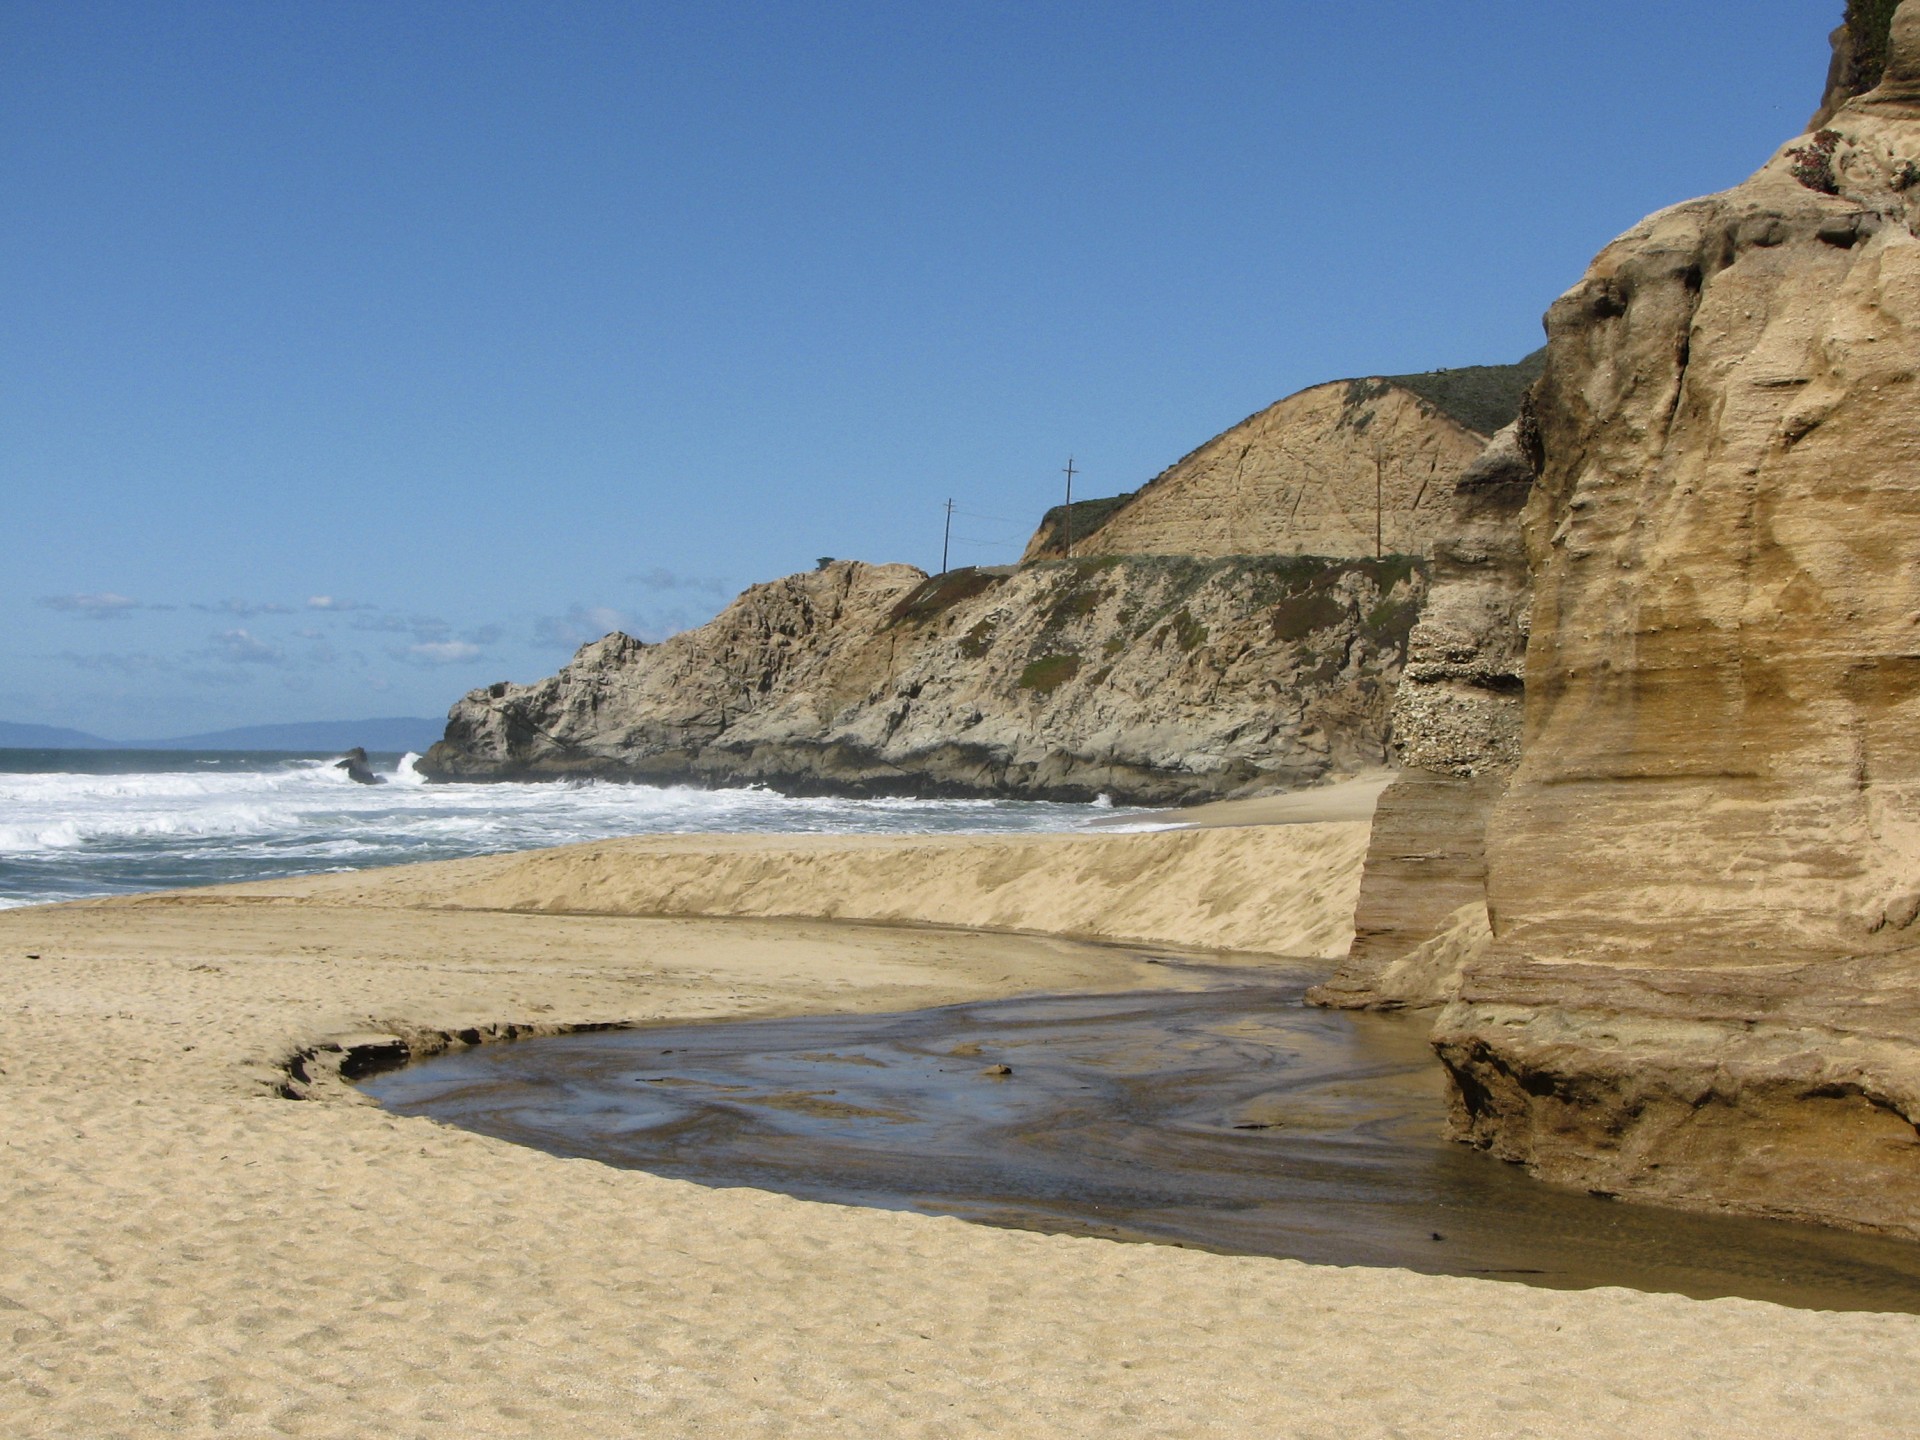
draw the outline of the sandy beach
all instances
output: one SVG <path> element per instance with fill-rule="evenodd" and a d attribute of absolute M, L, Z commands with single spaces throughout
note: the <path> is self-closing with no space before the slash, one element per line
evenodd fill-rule
<path fill-rule="evenodd" d="M 1024 992 L 1179 985 L 1154 946 L 1214 946 L 1253 966 L 1265 955 L 1334 956 L 1343 949 L 1368 828 L 1363 818 L 1057 838 L 654 840 L 0 913 L 0 1085 L 6 1124 L 0 1433 L 25 1436 L 806 1435 L 1766 1436 L 1911 1434 L 1903 1361 L 1920 1351 L 1920 1317 L 1803 1312 L 1742 1300 L 1701 1302 L 1615 1290 L 1576 1292 L 1032 1234 L 683 1183 L 547 1155 L 378 1109 L 337 1077 L 340 1061 L 405 1043 L 418 1053 L 499 1033 L 667 1020 L 899 1009 Z"/>

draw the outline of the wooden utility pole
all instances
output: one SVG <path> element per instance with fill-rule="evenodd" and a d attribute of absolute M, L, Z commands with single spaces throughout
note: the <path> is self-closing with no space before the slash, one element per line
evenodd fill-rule
<path fill-rule="evenodd" d="M 954 502 L 950 497 L 945 503 L 945 528 L 943 532 L 943 543 L 940 573 L 944 575 L 947 571 L 951 525 L 951 519 L 954 507 Z"/>
<path fill-rule="evenodd" d="M 1374 454 L 1376 477 L 1376 559 L 1381 558 L 1383 554 L 1383 491 L 1382 462 L 1379 450 L 1376 443 Z"/>
<path fill-rule="evenodd" d="M 1064 471 L 1066 478 L 1066 501 L 1063 519 L 1066 558 L 1071 559 L 1073 554 L 1073 527 L 1071 510 L 1072 502 L 1072 480 L 1076 472 L 1073 457 L 1070 456 Z"/>

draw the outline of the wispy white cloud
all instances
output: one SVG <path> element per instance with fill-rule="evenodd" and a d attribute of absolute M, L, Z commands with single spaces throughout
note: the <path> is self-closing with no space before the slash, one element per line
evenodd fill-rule
<path fill-rule="evenodd" d="M 481 645 L 461 640 L 442 640 L 417 643 L 392 652 L 395 658 L 422 665 L 434 666 L 458 663 L 479 657 L 484 652 Z"/>
<path fill-rule="evenodd" d="M 305 603 L 307 609 L 316 611 L 337 612 L 335 613 L 367 610 L 377 608 L 370 604 L 329 595 L 309 596 Z"/>
<path fill-rule="evenodd" d="M 612 631 L 625 629 L 629 622 L 623 613 L 607 606 L 590 606 L 575 602 L 564 615 L 538 617 L 533 624 L 533 640 L 536 645 L 575 649 Z"/>
<path fill-rule="evenodd" d="M 211 603 L 194 603 L 190 608 L 205 613 L 229 615 L 243 619 L 265 614 L 283 615 L 293 613 L 292 607 L 282 604 L 270 602 L 251 602 L 233 598 Z"/>
<path fill-rule="evenodd" d="M 423 643 L 451 638 L 453 634 L 453 625 L 440 617 L 429 615 L 416 615 L 408 616 L 392 613 L 358 615 L 351 622 L 352 628 L 367 632 L 393 634 L 410 634 L 415 640 Z"/>
<path fill-rule="evenodd" d="M 352 629 L 376 633 L 407 633 L 415 629 L 415 625 L 405 617 L 397 615 L 361 615 L 352 620 Z"/>
<path fill-rule="evenodd" d="M 177 672 L 180 678 L 190 684 L 206 687 L 229 687 L 252 683 L 254 672 L 235 667 L 224 668 L 190 667 L 181 669 Z"/>
<path fill-rule="evenodd" d="M 627 576 L 627 580 L 650 590 L 659 591 L 679 590 L 706 593 L 724 597 L 732 592 L 733 586 L 722 577 L 685 575 L 662 567 L 653 567 L 645 571 Z"/>
<path fill-rule="evenodd" d="M 132 598 L 112 592 L 97 592 L 41 597 L 37 602 L 41 607 L 98 620 L 120 618 L 132 611 L 151 608 Z"/>
<path fill-rule="evenodd" d="M 109 652 L 79 653 L 70 651 L 61 653 L 58 658 L 81 669 L 96 671 L 108 671 L 126 674 L 147 674 L 170 671 L 175 668 L 173 662 L 145 652 Z"/>
<path fill-rule="evenodd" d="M 285 654 L 280 648 L 255 636 L 245 629 L 235 629 L 222 632 L 213 637 L 213 647 L 208 653 L 209 657 L 234 664 L 280 665 L 285 662 Z"/>

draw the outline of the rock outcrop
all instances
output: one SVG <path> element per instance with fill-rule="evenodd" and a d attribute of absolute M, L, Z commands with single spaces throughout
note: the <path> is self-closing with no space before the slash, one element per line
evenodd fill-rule
<path fill-rule="evenodd" d="M 559 674 L 534 686 L 498 685 L 463 698 L 419 769 L 433 779 L 499 779 L 571 774 L 716 784 L 759 782 L 798 792 L 1006 796 L 1176 802 L 1296 786 L 1388 762 L 1389 714 L 1411 626 L 1426 599 L 1427 555 L 1485 550 L 1486 519 L 1454 490 L 1487 449 L 1487 436 L 1512 420 L 1542 357 L 1515 364 L 1336 382 L 1293 395 L 1206 444 L 1140 491 L 1049 510 L 1017 568 L 956 571 L 933 579 L 910 567 L 826 562 L 815 572 L 752 588 L 711 624 L 653 647 L 617 634 L 587 647 Z M 1455 688 L 1456 729 L 1474 724 L 1469 693 L 1492 693 L 1484 678 Z M 1478 624 L 1465 586 L 1451 624 Z"/>
<path fill-rule="evenodd" d="M 334 768 L 345 772 L 352 782 L 364 785 L 378 785 L 384 783 L 384 778 L 372 770 L 367 753 L 363 747 L 353 747 L 340 759 L 334 762 Z"/>
<path fill-rule="evenodd" d="M 1524 664 L 1532 585 L 1519 520 L 1535 480 L 1531 453 L 1536 440 L 1530 415 L 1502 430 L 1451 488 L 1440 510 L 1428 603 L 1410 638 L 1408 662 L 1392 710 L 1393 757 L 1404 768 L 1378 801 L 1356 917 L 1354 945 L 1336 975 L 1309 995 L 1316 1003 L 1347 1008 L 1391 1009 L 1437 1005 L 1456 995 L 1463 966 L 1480 955 L 1491 936 L 1486 907 L 1485 835 L 1489 814 L 1519 760 Z"/>
<path fill-rule="evenodd" d="M 1892 21 L 1882 79 L 1734 190 L 1656 213 L 1609 247 L 1549 313 L 1547 368 L 1533 395 L 1539 473 L 1522 524 L 1534 586 L 1521 759 L 1488 827 L 1486 866 L 1492 938 L 1435 1031 L 1453 1081 L 1456 1134 L 1559 1182 L 1629 1196 L 1920 1234 L 1920 418 L 1920 0 L 1906 0 Z"/>
<path fill-rule="evenodd" d="M 1539 372 L 1539 355 L 1514 365 L 1473 367 L 1394 377 L 1375 377 L 1322 384 L 1285 398 L 1197 448 L 1136 493 L 1074 505 L 1069 528 L 1065 506 L 1052 510 L 1026 550 L 1025 560 L 1064 557 L 1070 535 L 1075 555 L 1174 554 L 1214 557 L 1245 554 L 1299 554 L 1340 557 L 1430 553 L 1448 518 L 1448 496 L 1457 477 L 1481 453 L 1489 435 L 1515 419 L 1524 389 Z"/>
<path fill-rule="evenodd" d="M 1897 0 L 1848 0 L 1843 23 L 1830 34 L 1831 61 L 1820 107 L 1806 127 L 1811 132 L 1821 130 L 1844 103 L 1879 86 L 1887 61 L 1891 21 L 1897 6 Z"/>
<path fill-rule="evenodd" d="M 1283 556 L 1212 559 L 1141 556 L 1033 563 L 1015 570 L 961 570 L 930 578 L 910 566 L 841 562 L 750 589 L 711 623 L 652 646 L 619 634 L 585 646 L 559 674 L 532 686 L 501 684 L 469 694 L 452 709 L 446 736 L 417 766 L 432 779 L 501 779 L 572 775 L 714 784 L 765 783 L 792 792 L 982 796 L 1174 802 L 1303 785 L 1386 762 L 1388 716 L 1411 628 L 1426 593 L 1425 564 L 1411 557 L 1335 561 Z"/>

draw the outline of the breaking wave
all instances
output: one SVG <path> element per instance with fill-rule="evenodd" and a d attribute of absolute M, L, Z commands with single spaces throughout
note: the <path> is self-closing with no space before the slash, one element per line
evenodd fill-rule
<path fill-rule="evenodd" d="M 999 801 L 796 798 L 757 788 L 707 790 L 574 780 L 503 785 L 428 785 L 415 769 L 416 754 L 375 758 L 386 784 L 359 786 L 327 758 L 0 752 L 0 906 L 428 860 L 647 833 L 973 833 L 1070 829 L 1105 811 L 1088 806 Z"/>

